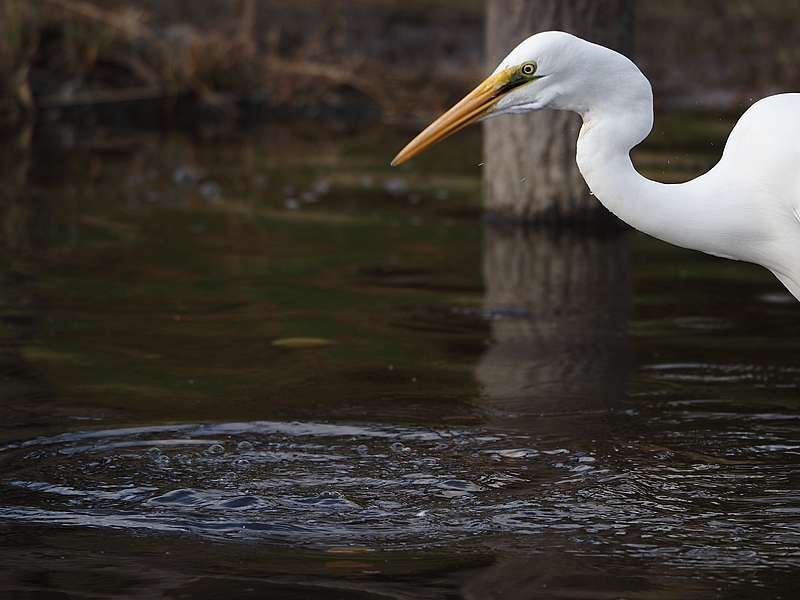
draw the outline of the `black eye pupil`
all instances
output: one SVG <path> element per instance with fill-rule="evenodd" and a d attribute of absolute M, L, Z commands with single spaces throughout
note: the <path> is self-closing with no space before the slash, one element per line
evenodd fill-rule
<path fill-rule="evenodd" d="M 529 64 L 524 64 L 522 70 L 524 75 L 530 75 L 534 73 L 535 69 L 533 65 Z"/>

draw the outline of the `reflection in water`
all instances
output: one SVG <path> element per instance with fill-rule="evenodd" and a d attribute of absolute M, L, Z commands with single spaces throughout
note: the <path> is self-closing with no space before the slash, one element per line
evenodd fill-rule
<path fill-rule="evenodd" d="M 471 600 L 498 598 L 509 600 L 537 597 L 650 597 L 656 581 L 662 598 L 677 598 L 707 593 L 707 583 L 692 582 L 688 568 L 771 568 L 777 564 L 773 543 L 795 544 L 800 530 L 787 519 L 758 521 L 751 508 L 764 502 L 753 483 L 769 480 L 773 507 L 783 502 L 792 476 L 793 448 L 780 433 L 776 445 L 743 444 L 738 435 L 702 409 L 703 401 L 683 415 L 677 413 L 663 386 L 650 398 L 636 385 L 628 332 L 631 316 L 631 276 L 628 235 L 595 238 L 586 234 L 488 229 L 485 233 L 483 272 L 486 290 L 483 314 L 491 321 L 492 343 L 475 368 L 492 425 L 524 432 L 545 445 L 578 457 L 579 465 L 550 483 L 542 477 L 516 502 L 507 503 L 502 521 L 511 533 L 494 540 L 498 562 L 465 581 L 462 591 Z M 796 432 L 785 415 L 749 415 L 750 441 L 761 436 L 758 420 L 769 419 L 776 433 L 785 426 Z M 782 454 L 785 464 L 773 470 L 765 464 L 751 465 L 732 459 L 743 454 L 758 462 L 766 459 L 769 447 Z M 646 365 L 643 373 L 673 373 L 685 383 L 690 365 Z M 763 378 L 797 385 L 797 377 L 785 369 L 771 369 Z M 533 542 L 519 540 L 518 534 L 538 528 L 542 536 Z M 782 573 L 797 560 L 787 556 Z M 741 424 L 749 417 L 734 411 Z M 749 495 L 745 502 L 730 499 Z"/>
<path fill-rule="evenodd" d="M 31 165 L 31 134 L 29 130 L 25 130 L 16 137 L 2 140 L 3 150 L 0 154 L 0 247 L 6 257 L 28 254 L 31 249 L 32 217 L 31 196 L 29 189 L 29 177 Z"/>
<path fill-rule="evenodd" d="M 483 403 L 492 410 L 495 422 L 536 421 L 543 413 L 564 415 L 591 412 L 603 413 L 618 403 L 625 389 L 630 364 L 627 327 L 630 315 L 631 279 L 628 237 L 624 232 L 600 236 L 580 231 L 524 230 L 487 227 L 484 237 L 483 272 L 486 290 L 484 312 L 491 320 L 492 344 L 479 362 L 476 372 L 484 392 Z"/>
<path fill-rule="evenodd" d="M 37 234 L 44 212 L 31 190 L 31 129 L 22 129 L 15 137 L 3 139 L 4 148 L 0 155 L 0 254 L 2 258 L 0 269 L 0 391 L 0 421 L 6 426 L 15 426 L 37 417 L 31 415 L 40 409 L 49 390 L 42 373 L 24 357 L 23 347 L 35 336 L 38 321 L 35 281 L 30 264 L 31 259 L 40 248 L 42 239 Z"/>
<path fill-rule="evenodd" d="M 594 451 L 610 442 L 606 414 L 620 404 L 631 370 L 628 337 L 632 284 L 629 241 L 627 233 L 566 230 L 487 227 L 484 232 L 483 274 L 485 285 L 484 313 L 491 321 L 492 343 L 475 368 L 483 390 L 482 404 L 490 409 L 492 424 L 523 429 L 566 444 L 575 444 L 575 440 Z M 602 582 L 594 575 L 591 582 L 576 583 L 600 567 L 595 563 L 585 568 L 556 542 L 550 550 L 546 536 L 537 546 L 536 555 L 521 559 L 514 553 L 466 581 L 463 590 L 467 599 L 523 599 L 558 590 L 562 573 L 569 572 L 570 585 L 563 588 L 592 589 L 593 594 L 629 593 L 630 589 L 618 581 Z M 532 511 L 544 520 L 549 509 L 539 506 Z"/>
<path fill-rule="evenodd" d="M 120 140 L 72 138 L 68 147 L 36 148 L 38 171 L 11 159 L 1 222 L 11 224 L 2 276 L 3 378 L 0 411 L 0 561 L 13 575 L 0 580 L 0 597 L 14 592 L 109 596 L 133 589 L 147 596 L 239 597 L 263 591 L 290 597 L 359 597 L 537 597 L 542 589 L 573 597 L 697 597 L 724 592 L 783 591 L 800 564 L 797 489 L 800 372 L 794 363 L 800 331 L 794 306 L 760 300 L 775 284 L 738 267 L 623 234 L 597 238 L 584 232 L 486 230 L 462 209 L 480 184 L 475 173 L 382 172 L 383 131 L 376 141 L 310 142 L 290 133 L 208 143 L 141 135 Z M 322 337 L 336 343 L 315 348 L 285 348 L 272 342 L 292 337 Z M 635 315 L 631 310 L 628 241 L 637 242 Z"/>

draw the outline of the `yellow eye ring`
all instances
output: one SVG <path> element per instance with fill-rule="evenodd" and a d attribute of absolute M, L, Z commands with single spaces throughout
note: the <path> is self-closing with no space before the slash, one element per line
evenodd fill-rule
<path fill-rule="evenodd" d="M 536 71 L 536 67 L 535 63 L 524 63 L 521 68 L 521 73 L 525 76 L 532 76 Z"/>

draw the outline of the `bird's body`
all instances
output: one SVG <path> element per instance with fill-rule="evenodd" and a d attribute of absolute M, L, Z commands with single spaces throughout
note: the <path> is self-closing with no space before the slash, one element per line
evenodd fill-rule
<path fill-rule="evenodd" d="M 616 52 L 562 32 L 546 32 L 529 37 L 506 57 L 491 77 L 412 141 L 394 160 L 400 163 L 469 123 L 489 116 L 543 109 L 571 110 L 581 115 L 583 122 L 577 145 L 577 165 L 594 195 L 614 214 L 638 230 L 670 243 L 718 256 L 760 264 L 773 272 L 795 297 L 800 301 L 800 94 L 782 94 L 762 99 L 749 108 L 732 130 L 720 161 L 708 172 L 686 183 L 666 184 L 649 180 L 635 171 L 629 151 L 647 137 L 653 125 L 653 100 L 650 82 L 632 62 Z"/>
<path fill-rule="evenodd" d="M 763 99 L 746 111 L 730 134 L 721 159 L 710 171 L 686 183 L 666 184 L 648 180 L 637 173 L 629 157 L 629 149 L 619 148 L 603 137 L 604 124 L 588 116 L 578 143 L 577 157 L 579 168 L 593 193 L 614 214 L 638 230 L 675 245 L 722 257 L 759 264 L 769 269 L 800 301 L 800 94 L 782 94 Z"/>

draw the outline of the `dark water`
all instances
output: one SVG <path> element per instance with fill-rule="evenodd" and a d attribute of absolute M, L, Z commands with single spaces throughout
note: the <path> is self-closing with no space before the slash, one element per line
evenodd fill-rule
<path fill-rule="evenodd" d="M 194 140 L 176 135 L 51 133 L 29 146 L 8 144 L 2 152 L 1 220 L 6 260 L 0 274 L 0 565 L 1 598 L 191 597 L 370 598 L 790 598 L 800 575 L 800 311 L 774 280 L 758 268 L 701 256 L 630 234 L 512 230 L 481 224 L 478 138 L 468 135 L 409 170 L 389 171 L 384 165 L 401 141 L 382 132 L 346 136 L 274 129 Z M 639 160 L 656 177 L 680 180 L 707 166 L 712 156 L 652 145 Z"/>

